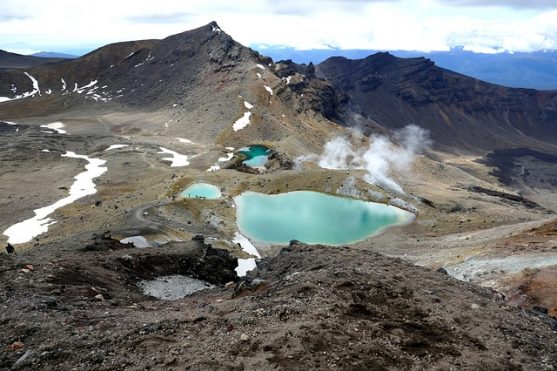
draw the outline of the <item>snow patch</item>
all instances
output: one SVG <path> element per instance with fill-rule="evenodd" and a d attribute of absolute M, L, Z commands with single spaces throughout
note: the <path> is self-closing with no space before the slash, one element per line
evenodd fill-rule
<path fill-rule="evenodd" d="M 57 222 L 47 216 L 51 214 L 56 210 L 62 207 L 72 203 L 79 199 L 96 193 L 95 183 L 92 181 L 107 171 L 107 167 L 102 166 L 107 161 L 95 158 L 90 158 L 85 155 L 79 155 L 68 150 L 62 157 L 85 159 L 88 163 L 85 167 L 86 171 L 79 174 L 74 177 L 75 180 L 71 187 L 69 196 L 62 199 L 53 204 L 34 210 L 35 216 L 31 218 L 11 226 L 2 233 L 8 237 L 8 243 L 15 244 L 25 243 L 31 241 L 34 237 L 47 232 L 50 225 Z"/>
<path fill-rule="evenodd" d="M 242 277 L 246 275 L 247 273 L 248 272 L 256 268 L 257 266 L 254 258 L 250 258 L 246 259 L 238 259 L 238 265 L 235 269 L 236 273 L 237 273 L 238 277 Z"/>
<path fill-rule="evenodd" d="M 249 110 L 251 110 L 254 106 L 246 101 L 244 101 L 244 106 Z"/>
<path fill-rule="evenodd" d="M 166 157 L 161 160 L 165 161 L 169 161 L 171 167 L 180 167 L 187 166 L 191 163 L 188 162 L 188 157 L 187 155 L 183 155 L 165 148 L 161 147 L 159 147 L 162 151 L 157 153 L 162 154 L 169 154 L 173 156 L 171 157 Z"/>
<path fill-rule="evenodd" d="M 248 125 L 250 124 L 250 120 L 251 112 L 247 111 L 249 112 L 245 112 L 242 117 L 237 120 L 233 125 L 233 129 L 235 132 L 240 130 L 244 128 Z"/>
<path fill-rule="evenodd" d="M 262 70 L 266 70 L 265 66 L 264 66 L 261 64 L 256 64 L 257 67 Z"/>
<path fill-rule="evenodd" d="M 221 162 L 226 162 L 231 160 L 233 158 L 234 154 L 233 152 L 230 152 L 226 154 L 226 157 L 219 157 L 216 164 L 211 166 L 207 171 L 216 171 L 221 169 L 221 167 L 217 164 Z M 228 150 L 233 151 L 233 147 L 227 147 Z"/>
<path fill-rule="evenodd" d="M 62 128 L 66 125 L 61 122 L 54 122 L 44 125 L 40 125 L 40 127 L 50 129 L 55 131 L 60 134 L 67 134 L 67 131 L 63 130 Z"/>
<path fill-rule="evenodd" d="M 218 158 L 217 162 L 225 162 L 229 161 L 233 158 L 234 154 L 233 152 L 229 152 L 231 153 L 227 153 L 226 157 L 222 157 Z"/>
<path fill-rule="evenodd" d="M 243 251 L 247 253 L 255 256 L 260 260 L 261 256 L 255 247 L 247 238 L 240 234 L 241 233 L 236 232 L 234 237 L 232 240 L 233 243 L 239 244 Z M 238 259 L 238 266 L 235 270 L 239 277 L 245 276 L 247 272 L 252 270 L 256 267 L 255 258 L 249 258 L 247 259 Z"/>
<path fill-rule="evenodd" d="M 273 91 L 271 87 L 266 85 L 264 85 L 265 90 L 267 90 L 267 91 L 271 96 L 273 95 Z"/>

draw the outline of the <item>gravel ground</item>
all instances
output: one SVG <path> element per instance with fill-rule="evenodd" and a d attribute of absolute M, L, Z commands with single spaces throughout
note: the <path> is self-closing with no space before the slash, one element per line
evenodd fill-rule
<path fill-rule="evenodd" d="M 132 249 L 114 244 L 106 251 L 76 251 L 70 240 L 67 245 L 51 246 L 22 252 L 15 257 L 2 255 L 0 302 L 0 369 L 69 369 L 100 370 L 125 369 L 407 369 L 550 369 L 557 364 L 556 321 L 539 311 L 527 311 L 507 306 L 499 293 L 452 279 L 445 274 L 410 265 L 401 261 L 360 249 L 294 245 L 274 257 L 260 261 L 258 269 L 241 281 L 224 285 L 234 279 L 235 259 L 222 251 L 209 248 L 196 240 L 154 249 Z M 136 288 L 137 281 L 173 274 L 181 274 L 211 282 L 216 288 L 199 292 L 180 300 L 164 301 L 145 296 Z"/>

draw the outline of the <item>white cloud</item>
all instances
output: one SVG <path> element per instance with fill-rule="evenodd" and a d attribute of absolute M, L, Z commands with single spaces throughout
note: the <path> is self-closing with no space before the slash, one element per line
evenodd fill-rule
<path fill-rule="evenodd" d="M 554 0 L 440 0 L 439 2 L 451 5 L 462 6 L 475 6 L 479 7 L 494 6 L 502 7 L 523 8 L 554 8 L 556 5 Z"/>
<path fill-rule="evenodd" d="M 100 45 L 120 41 L 163 37 L 197 27 L 216 20 L 224 31 L 243 44 L 285 45 L 300 49 L 323 48 L 445 50 L 453 46 L 465 46 L 468 50 L 485 51 L 501 50 L 526 51 L 540 49 L 557 49 L 557 11 L 541 6 L 550 0 L 534 1 L 528 10 L 526 1 L 514 0 L 508 3 L 514 7 L 492 7 L 505 2 L 498 0 L 486 1 L 491 6 L 481 7 L 479 0 L 386 0 L 382 1 L 358 0 L 328 0 L 322 1 L 302 0 L 266 1 L 191 0 L 178 2 L 169 0 L 144 0 L 79 2 L 72 0 L 55 0 L 46 2 L 41 0 L 1 0 L 0 13 L 8 15 L 0 23 L 0 48 L 15 49 L 15 44 L 26 45 L 18 49 L 36 50 L 81 48 L 85 45 Z"/>

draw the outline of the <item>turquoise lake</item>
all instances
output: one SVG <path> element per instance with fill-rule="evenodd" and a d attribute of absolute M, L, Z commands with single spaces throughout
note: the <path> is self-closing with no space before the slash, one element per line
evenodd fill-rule
<path fill-rule="evenodd" d="M 363 240 L 391 226 L 406 224 L 414 220 L 414 214 L 393 206 L 347 198 L 333 196 L 322 193 L 309 191 L 297 191 L 276 195 L 268 195 L 252 192 L 247 192 L 235 197 L 237 223 L 242 234 L 256 241 L 277 244 L 288 244 L 292 239 L 307 243 L 315 243 L 335 246 L 352 243 Z"/>
<path fill-rule="evenodd" d="M 269 151 L 270 151 L 268 147 L 261 145 L 253 145 L 251 146 L 245 147 L 238 150 L 238 153 L 245 155 L 246 159 L 242 163 L 250 167 L 261 167 L 265 165 L 268 159 Z"/>
<path fill-rule="evenodd" d="M 221 197 L 221 192 L 219 188 L 213 185 L 205 183 L 196 183 L 189 186 L 180 193 L 181 197 L 186 198 L 194 198 L 213 199 L 217 199 Z"/>

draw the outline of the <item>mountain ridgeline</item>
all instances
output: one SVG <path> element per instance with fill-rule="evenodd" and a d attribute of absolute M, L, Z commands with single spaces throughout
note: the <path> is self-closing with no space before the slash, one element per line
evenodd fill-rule
<path fill-rule="evenodd" d="M 509 87 L 528 88 L 540 90 L 557 90 L 557 50 L 548 50 L 533 52 L 505 52 L 492 54 L 478 53 L 464 50 L 461 46 L 447 51 L 438 51 L 426 52 L 422 51 L 388 50 L 394 56 L 402 58 L 410 58 L 425 57 L 434 61 L 436 65 L 469 76 L 492 83 Z M 301 50 L 290 48 L 276 48 L 262 47 L 255 50 L 271 57 L 275 60 L 290 59 L 297 63 L 320 63 L 331 57 L 340 56 L 352 59 L 362 59 L 368 56 L 386 50 L 336 49 L 321 49 Z"/>
<path fill-rule="evenodd" d="M 437 67 L 432 61 L 424 58 L 401 59 L 386 53 L 378 53 L 364 59 L 352 60 L 340 57 L 331 58 L 317 65 L 317 75 L 330 81 L 335 88 L 348 97 L 343 115 L 345 121 L 350 122 L 350 115 L 357 113 L 366 118 L 361 125 L 371 127 L 376 124 L 393 129 L 414 123 L 429 130 L 435 142 L 446 146 L 486 150 L 516 146 L 537 147 L 543 148 L 557 141 L 557 92 L 545 92 L 528 89 L 508 88 L 488 83 Z"/>
<path fill-rule="evenodd" d="M 487 83 L 438 67 L 430 60 L 423 58 L 398 58 L 386 53 L 378 53 L 363 59 L 352 60 L 341 57 L 330 58 L 316 66 L 283 61 L 272 64 L 272 60 L 236 42 L 213 22 L 205 26 L 159 40 L 143 40 L 107 45 L 77 59 L 60 61 L 27 68 L 7 68 L 0 71 L 0 111 L 5 114 L 26 110 L 48 109 L 51 113 L 85 104 L 91 108 L 114 103 L 121 107 L 151 110 L 177 105 L 184 108 L 184 115 L 198 116 L 215 110 L 223 114 L 213 119 L 215 127 L 204 126 L 217 137 L 237 108 L 238 87 L 252 84 L 254 66 L 258 65 L 273 74 L 275 95 L 291 112 L 274 112 L 277 117 L 281 114 L 292 117 L 307 112 L 344 126 L 357 126 L 367 132 L 392 130 L 414 123 L 428 129 L 436 146 L 452 149 L 483 152 L 501 148 L 527 147 L 551 151 L 557 151 L 557 92 L 545 92 L 527 89 L 508 88 Z M 261 119 L 276 121 L 278 129 L 280 120 L 262 115 Z M 25 104 L 20 99 L 23 91 Z M 272 135 L 270 128 L 265 135 Z"/>
<path fill-rule="evenodd" d="M 252 58 L 257 60 L 257 53 L 243 47 L 219 29 L 215 22 L 203 27 L 168 37 L 162 40 L 146 40 L 116 43 L 102 47 L 74 60 L 64 61 L 53 65 L 31 68 L 27 72 L 38 80 L 43 92 L 47 89 L 64 93 L 86 90 L 92 81 L 98 81 L 96 85 L 103 84 L 91 95 L 110 100 L 121 94 L 119 102 L 134 106 L 149 106 L 156 107 L 166 104 L 187 93 L 192 87 L 208 85 L 207 76 L 205 69 L 210 65 L 215 72 L 231 70 L 239 60 Z M 7 92 L 13 84 L 23 91 L 33 90 L 32 80 L 20 71 L 11 70 L 0 73 L 0 96 L 8 96 Z M 133 98 L 127 93 L 134 90 Z"/>
<path fill-rule="evenodd" d="M 22 55 L 5 51 L 0 49 L 0 69 L 15 68 L 24 68 L 29 67 L 36 66 L 49 63 L 55 63 L 63 60 L 59 57 L 49 56 L 40 57 L 42 56 L 28 55 Z"/>

